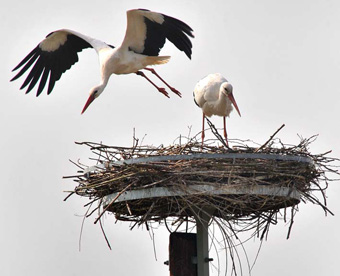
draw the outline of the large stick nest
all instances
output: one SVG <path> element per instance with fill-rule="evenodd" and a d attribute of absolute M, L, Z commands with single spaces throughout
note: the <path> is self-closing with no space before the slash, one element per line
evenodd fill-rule
<path fill-rule="evenodd" d="M 331 213 L 326 204 L 326 197 L 325 192 L 328 186 L 328 173 L 339 173 L 329 164 L 337 159 L 326 156 L 329 152 L 322 154 L 314 155 L 309 152 L 308 147 L 315 140 L 315 136 L 308 139 L 301 138 L 299 145 L 285 145 L 278 139 L 273 139 L 274 135 L 283 127 L 274 133 L 266 143 L 261 146 L 249 146 L 249 141 L 232 140 L 233 149 L 228 148 L 221 137 L 215 133 L 217 139 L 207 141 L 203 146 L 195 138 L 187 139 L 187 143 L 182 143 L 183 138 L 179 138 L 179 143 L 169 146 L 140 146 L 138 138 L 132 147 L 109 146 L 90 142 L 81 142 L 76 144 L 88 146 L 95 155 L 97 166 L 95 170 L 90 170 L 84 165 L 77 164 L 81 169 L 79 175 L 67 177 L 74 179 L 78 184 L 72 192 L 80 196 L 89 198 L 89 205 L 98 201 L 97 207 L 92 210 L 90 214 L 97 210 L 99 214 L 95 221 L 96 223 L 106 211 L 112 212 L 118 220 L 135 222 L 133 226 L 174 217 L 180 224 L 184 221 L 192 220 L 192 216 L 205 207 L 213 208 L 215 217 L 221 219 L 222 223 L 245 223 L 250 228 L 255 225 L 257 234 L 262 230 L 261 238 L 267 233 L 269 224 L 276 223 L 280 208 L 292 207 L 291 215 L 296 212 L 299 200 L 289 196 L 281 196 L 243 193 L 233 194 L 214 194 L 208 191 L 204 192 L 193 189 L 194 185 L 209 185 L 215 190 L 228 187 L 254 187 L 263 186 L 287 188 L 300 194 L 300 201 L 314 203 L 324 209 L 325 213 Z M 152 161 L 128 164 L 124 161 L 139 158 L 147 158 L 161 156 L 191 156 L 201 154 L 229 154 L 234 153 L 288 156 L 297 156 L 309 159 L 312 162 L 301 162 L 293 160 L 280 160 L 263 158 L 203 158 L 179 160 Z M 181 191 L 181 195 L 152 198 L 145 198 L 120 202 L 119 197 L 130 191 L 155 188 L 164 187 L 174 191 Z M 112 194 L 111 201 L 103 200 L 107 196 Z"/>
<path fill-rule="evenodd" d="M 90 217 L 97 211 L 95 223 L 99 222 L 108 245 L 111 248 L 101 224 L 101 216 L 107 212 L 114 214 L 116 220 L 131 221 L 131 230 L 137 225 L 145 225 L 148 230 L 163 222 L 169 231 L 193 231 L 195 223 L 194 216 L 197 220 L 202 212 L 213 213 L 211 223 L 214 227 L 209 227 L 211 240 L 218 243 L 228 252 L 227 259 L 231 259 L 231 275 L 237 275 L 238 269 L 243 275 L 240 257 L 237 249 L 239 244 L 244 249 L 240 234 L 246 231 L 248 239 L 252 237 L 267 238 L 270 224 L 277 224 L 279 219 L 289 223 L 287 238 L 290 234 L 299 202 L 311 203 L 323 209 L 326 215 L 332 212 L 327 208 L 326 193 L 329 182 L 339 176 L 338 166 L 334 164 L 340 160 L 328 156 L 331 151 L 320 154 L 312 154 L 309 150 L 309 145 L 316 140 L 316 135 L 307 139 L 301 138 L 298 145 L 288 145 L 274 137 L 284 125 L 279 128 L 264 144 L 260 145 L 251 141 L 231 140 L 232 149 L 228 147 L 214 126 L 207 120 L 216 139 L 207 140 L 203 146 L 197 139 L 199 134 L 192 138 L 179 137 L 176 143 L 170 146 L 143 146 L 134 136 L 134 145 L 130 147 L 111 146 L 90 142 L 80 142 L 76 144 L 88 146 L 94 155 L 91 166 L 73 162 L 80 169 L 77 175 L 64 177 L 73 179 L 78 184 L 65 200 L 73 194 L 89 198 L 89 202 L 85 205 L 87 209 L 84 219 Z M 159 188 L 163 188 L 178 195 L 128 200 L 123 200 L 126 194 L 136 191 L 149 191 Z M 249 191 L 267 187 L 286 190 L 286 194 L 251 193 Z M 246 158 L 205 158 L 206 154 L 211 155 L 231 154 L 245 154 Z M 246 192 L 230 193 L 215 193 L 215 191 L 234 189 Z M 214 232 L 215 225 L 221 231 L 222 240 L 216 238 Z M 205 191 L 197 190 L 198 186 L 210 187 Z M 159 159 L 160 155 L 164 159 L 155 161 L 150 159 Z M 202 158 L 191 158 L 200 154 Z M 239 270 L 236 266 L 237 260 L 240 264 Z"/>

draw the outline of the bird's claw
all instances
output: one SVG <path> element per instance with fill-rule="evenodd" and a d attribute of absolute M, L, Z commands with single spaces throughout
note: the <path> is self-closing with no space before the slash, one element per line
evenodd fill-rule
<path fill-rule="evenodd" d="M 177 89 L 176 89 L 172 87 L 170 87 L 171 91 L 173 92 L 180 97 L 182 97 L 181 91 L 180 93 Z"/>
<path fill-rule="evenodd" d="M 170 98 L 169 94 L 168 93 L 165 89 L 166 88 L 158 88 L 158 91 L 163 94 L 167 97 Z"/>

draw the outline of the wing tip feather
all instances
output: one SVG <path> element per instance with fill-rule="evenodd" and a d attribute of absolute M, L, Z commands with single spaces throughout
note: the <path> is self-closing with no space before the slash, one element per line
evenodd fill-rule
<path fill-rule="evenodd" d="M 41 43 L 38 44 L 17 66 L 12 69 L 12 72 L 21 69 L 15 76 L 10 79 L 10 82 L 14 81 L 21 77 L 24 73 L 29 72 L 27 77 L 21 86 L 20 90 L 24 89 L 28 85 L 26 92 L 26 94 L 28 93 L 39 83 L 37 91 L 37 97 L 41 94 L 44 89 L 47 82 L 50 82 L 47 90 L 47 94 L 51 93 L 54 87 L 56 81 L 60 79 L 61 75 L 66 71 L 72 67 L 72 65 L 79 61 L 78 54 L 81 51 L 86 48 L 92 47 L 87 41 L 71 32 L 70 36 L 69 45 L 64 50 L 56 49 L 59 51 L 46 51 L 40 47 Z M 47 35 L 44 41 L 48 38 L 57 31 L 55 31 Z M 46 71 L 48 72 L 45 76 Z"/>

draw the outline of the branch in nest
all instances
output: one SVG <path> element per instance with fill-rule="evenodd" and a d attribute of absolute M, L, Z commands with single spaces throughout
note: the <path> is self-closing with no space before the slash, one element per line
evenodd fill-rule
<path fill-rule="evenodd" d="M 271 136 L 270 137 L 263 145 L 256 150 L 254 151 L 257 152 L 266 147 L 268 144 L 274 137 L 285 125 L 284 123 L 275 133 Z"/>
<path fill-rule="evenodd" d="M 219 141 L 227 148 L 229 148 L 229 147 L 226 143 L 224 139 L 222 137 L 218 132 L 216 128 L 211 121 L 207 118 L 205 118 L 207 121 L 212 131 L 212 132 Z"/>

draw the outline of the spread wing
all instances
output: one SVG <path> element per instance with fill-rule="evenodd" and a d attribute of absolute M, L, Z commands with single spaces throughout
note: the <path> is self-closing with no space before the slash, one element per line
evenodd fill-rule
<path fill-rule="evenodd" d="M 164 45 L 167 38 L 171 42 L 181 51 L 183 51 L 191 60 L 192 48 L 192 44 L 189 37 L 194 37 L 191 27 L 179 20 L 169 16 L 143 9 L 139 9 L 137 10 L 129 10 L 127 13 L 127 27 L 125 37 L 122 43 L 122 47 L 127 47 L 128 49 L 141 54 L 151 56 L 157 56 Z"/>
<path fill-rule="evenodd" d="M 51 33 L 30 52 L 13 70 L 13 71 L 21 69 L 10 81 L 14 81 L 23 75 L 26 71 L 30 71 L 20 89 L 24 88 L 28 85 L 26 93 L 30 92 L 40 79 L 39 85 L 37 91 L 37 96 L 39 96 L 43 90 L 48 80 L 49 83 L 47 93 L 50 94 L 53 89 L 55 82 L 59 80 L 62 74 L 78 61 L 78 52 L 80 52 L 86 48 L 95 47 L 92 45 L 94 40 L 76 32 L 70 30 L 63 29 Z"/>

